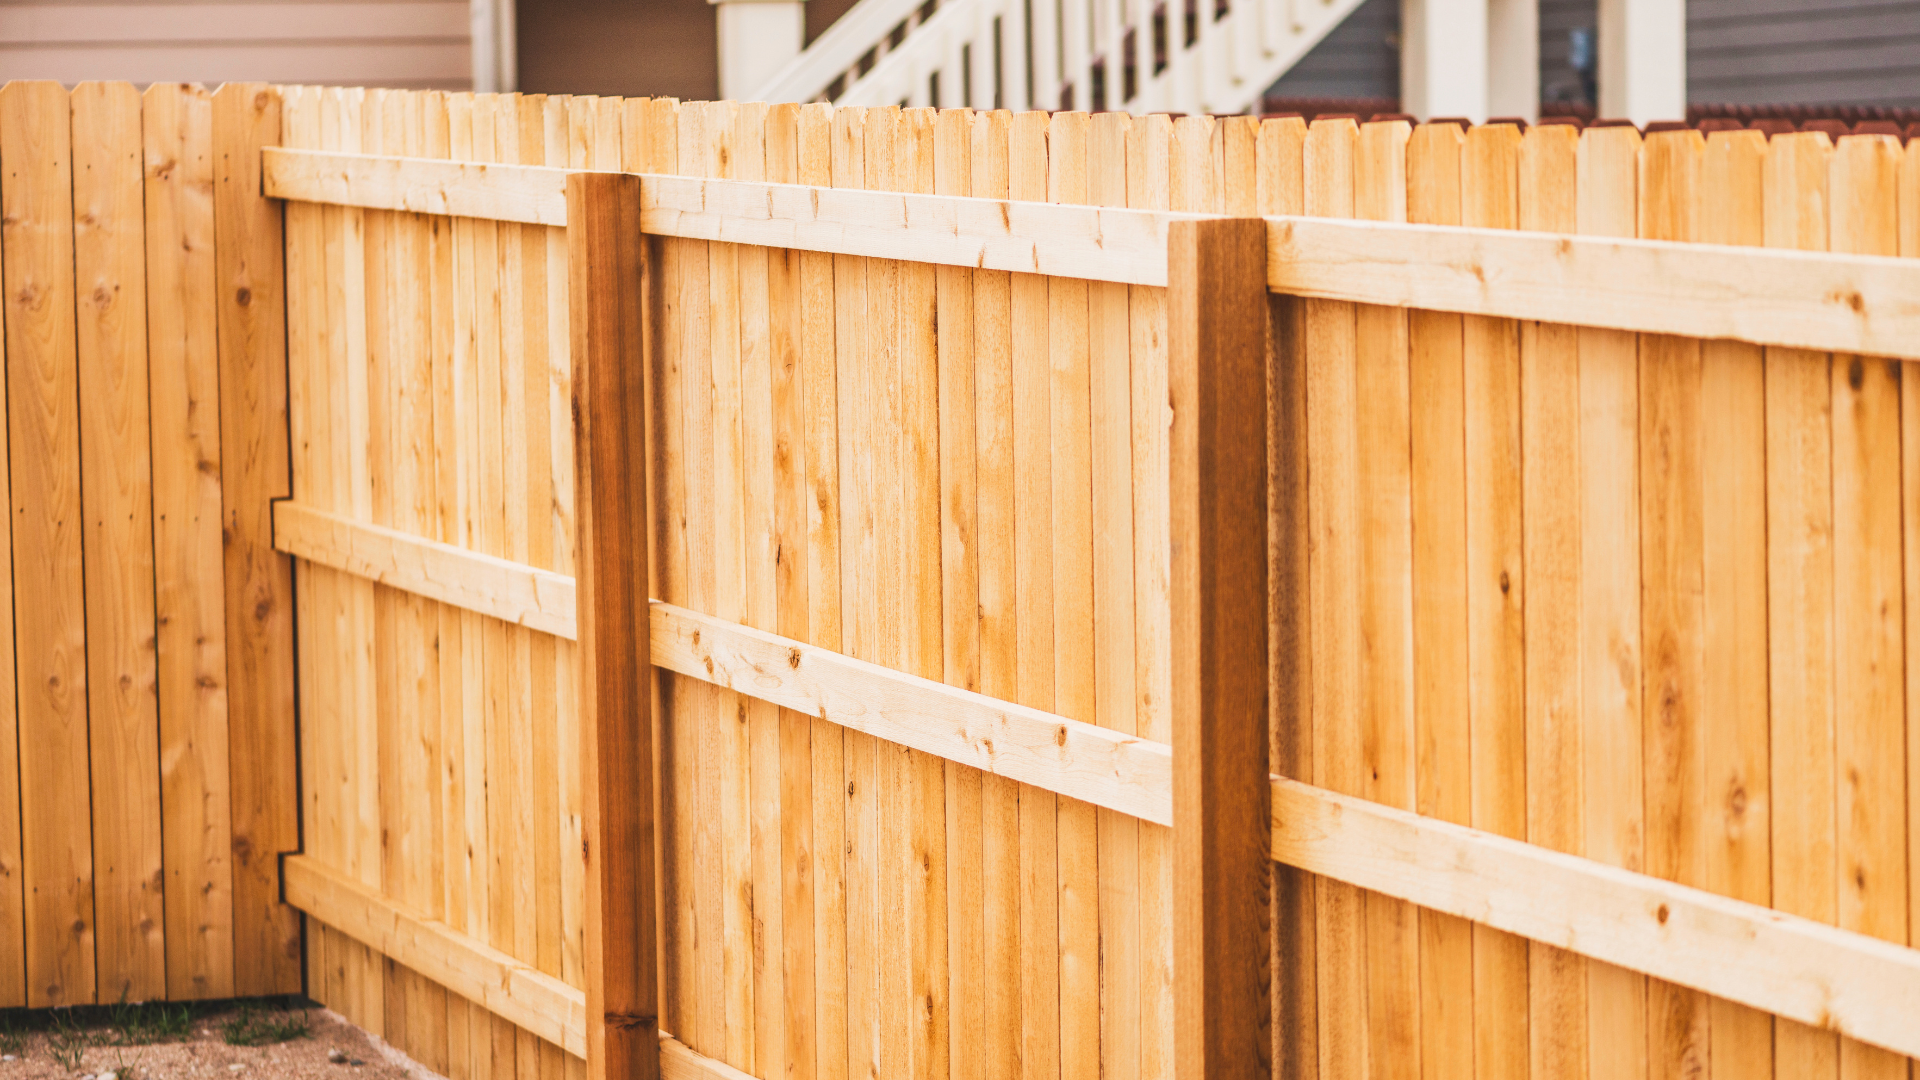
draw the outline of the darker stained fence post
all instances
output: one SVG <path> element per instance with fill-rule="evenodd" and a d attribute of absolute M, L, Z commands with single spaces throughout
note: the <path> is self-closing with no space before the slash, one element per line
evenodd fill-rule
<path fill-rule="evenodd" d="M 1175 904 L 1175 1080 L 1267 1080 L 1270 1074 L 1269 933 L 1270 852 L 1267 689 L 1266 227 L 1257 218 L 1174 222 L 1169 233 L 1169 385 L 1174 417 L 1170 442 L 1172 559 L 1175 879 L 1183 893 Z"/>
<path fill-rule="evenodd" d="M 586 928 L 587 1062 L 593 1080 L 655 1080 L 659 1075 L 657 956 L 655 913 L 654 734 L 651 712 L 643 377 L 643 277 L 646 243 L 640 228 L 640 179 L 625 173 L 574 173 L 566 187 L 574 421 L 576 434 L 578 639 L 582 703 L 587 884 Z"/>

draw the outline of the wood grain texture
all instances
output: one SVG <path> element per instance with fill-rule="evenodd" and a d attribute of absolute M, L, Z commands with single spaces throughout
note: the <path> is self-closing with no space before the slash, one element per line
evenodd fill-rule
<path fill-rule="evenodd" d="M 302 854 L 285 860 L 289 904 L 493 1012 L 579 1054 L 586 1049 L 585 994 L 488 944 L 395 902 L 381 893 Z"/>
<path fill-rule="evenodd" d="M 1773 1012 L 1802 1024 L 1815 1022 L 1878 1046 L 1909 1053 L 1915 1044 L 1909 1001 L 1920 992 L 1920 963 L 1911 949 L 1712 893 L 1279 778 L 1272 779 L 1272 854 L 1275 859 L 1613 965 Z"/>
<path fill-rule="evenodd" d="M 1629 334 L 1583 327 L 1579 339 L 1581 395 L 1582 744 L 1585 854 L 1596 860 L 1638 871 L 1645 869 L 1644 644 L 1639 584 L 1641 519 L 1638 369 L 1638 341 Z M 1589 1074 L 1596 1080 L 1637 1080 L 1646 1074 L 1648 1046 L 1645 978 L 1620 968 L 1588 965 Z M 1627 128 L 1605 128 L 1583 133 L 1578 156 L 1579 190 L 1575 216 L 1582 233 L 1631 236 L 1637 225 L 1638 132 Z"/>
<path fill-rule="evenodd" d="M 1795 765 L 1774 771 L 1772 787 L 1772 901 L 1780 910 L 1834 924 L 1838 916 L 1833 723 L 1834 633 L 1831 356 L 1795 350 L 1769 349 L 1765 355 L 1767 485 L 1770 744 L 1774 761 Z M 1763 173 L 1763 235 L 1766 246 L 1818 251 L 1827 248 L 1830 141 L 1823 133 L 1804 133 L 1771 140 Z M 1832 1034 L 1785 1022 L 1775 1023 L 1775 1068 L 1777 1076 L 1826 1078 L 1838 1075 L 1838 1045 Z"/>
<path fill-rule="evenodd" d="M 1357 374 L 1360 366 L 1356 304 L 1311 299 L 1302 301 L 1301 324 L 1304 370 L 1308 551 L 1307 612 L 1311 709 L 1312 783 L 1357 796 L 1365 787 L 1364 735 L 1368 669 L 1363 645 L 1362 598 L 1367 544 L 1361 518 L 1363 508 Z M 1365 1075 L 1368 1065 L 1366 899 L 1343 881 L 1315 882 L 1319 1070 L 1328 1078 Z M 1351 120 L 1329 119 L 1311 124 L 1303 147 L 1304 209 L 1335 219 L 1354 215 L 1359 131 Z"/>
<path fill-rule="evenodd" d="M 1702 345 L 1702 400 L 1717 403 L 1702 413 L 1703 493 L 1702 585 L 1704 596 L 1705 669 L 1701 701 L 1706 779 L 1704 795 L 1705 888 L 1762 905 L 1770 900 L 1771 763 L 1768 742 L 1767 665 L 1767 555 L 1765 546 L 1742 541 L 1766 529 L 1765 361 L 1759 347 L 1733 342 L 1707 342 Z M 1754 246 L 1763 239 L 1763 167 L 1767 144 L 1757 132 L 1717 132 L 1708 136 L 1702 171 L 1703 201 L 1698 234 L 1704 241 Z M 1712 1003 L 1710 1061 L 1714 1077 L 1773 1075 L 1772 1016 L 1718 999 Z"/>
<path fill-rule="evenodd" d="M 76 355 L 69 96 L 58 84 L 15 81 L 0 88 L 0 158 L 8 162 L 5 187 L 0 189 L 0 256 L 4 257 L 14 575 L 15 663 L 19 679 L 20 810 L 26 941 L 26 1004 L 39 1007 L 87 1003 L 95 997 L 94 869 L 89 815 L 68 800 L 88 790 L 87 681 L 82 542 L 81 468 Z"/>
<path fill-rule="evenodd" d="M 229 998 L 233 984 L 233 925 L 224 606 L 214 251 L 212 100 L 206 90 L 175 84 L 154 84 L 142 97 L 148 370 L 153 452 L 153 514 L 161 771 L 167 937 L 175 944 L 166 957 L 168 998 Z"/>
<path fill-rule="evenodd" d="M 1581 395 L 1578 331 L 1570 326 L 1521 323 L 1522 419 L 1522 475 L 1526 564 L 1530 593 L 1526 611 L 1526 756 L 1527 839 L 1555 850 L 1579 853 L 1584 838 L 1581 706 L 1582 534 L 1580 465 Z M 1537 943 L 1529 948 L 1530 1067 L 1536 1075 L 1585 1076 L 1588 1062 L 1587 965 L 1576 956 Z M 1519 223 L 1522 228 L 1570 231 L 1577 225 L 1577 131 L 1558 124 L 1530 129 L 1519 146 Z"/>
<path fill-rule="evenodd" d="M 1697 886 L 1705 884 L 1704 803 L 1707 783 L 1703 707 L 1705 669 L 1704 548 L 1704 412 L 1712 407 L 1704 396 L 1701 343 L 1662 335 L 1643 335 L 1640 342 L 1641 553 L 1642 637 L 1644 645 L 1646 869 L 1657 876 Z M 1649 133 L 1640 156 L 1638 222 L 1641 237 L 1692 242 L 1699 239 L 1705 138 L 1694 131 Z M 1710 1006 L 1705 996 L 1656 980 L 1648 981 L 1648 1068 L 1657 1076 L 1700 1075 L 1710 1063 Z"/>
<path fill-rule="evenodd" d="M 669 670 L 778 704 L 871 736 L 1162 825 L 1172 824 L 1165 800 L 1171 765 L 1166 745 L 1128 736 L 1052 713 L 990 698 L 667 604 L 653 605 L 653 663 Z"/>
<path fill-rule="evenodd" d="M 1519 327 L 1511 321 L 1474 315 L 1463 320 L 1463 372 L 1465 455 L 1467 490 L 1467 647 L 1470 720 L 1471 820 L 1474 827 L 1508 836 L 1522 836 L 1525 830 L 1524 651 L 1526 580 L 1524 558 Z M 1483 926 L 1473 931 L 1475 1067 L 1481 1077 L 1523 1077 L 1529 1065 L 1530 1045 L 1526 1014 L 1528 949 L 1520 940 Z M 1510 125 L 1490 125 L 1470 131 L 1462 155 L 1462 224 L 1504 229 L 1518 226 L 1518 130 Z"/>
<path fill-rule="evenodd" d="M 1128 302 L 1130 422 L 1133 508 L 1134 716 L 1136 734 L 1157 740 L 1171 741 L 1170 557 L 1171 551 L 1167 456 L 1167 295 L 1163 289 L 1138 286 L 1129 288 Z M 1173 940 L 1174 884 L 1170 829 L 1140 826 L 1138 855 L 1140 906 L 1139 1070 L 1142 1077 L 1166 1077 L 1173 1068 Z M 1126 143 L 1126 193 L 1129 205 L 1157 210 L 1172 205 L 1171 118 L 1151 115 L 1131 122 Z"/>
<path fill-rule="evenodd" d="M 1181 224 L 1170 241 L 1169 384 L 1173 415 L 1170 448 L 1172 532 L 1192 540 L 1175 549 L 1172 565 L 1174 781 L 1177 875 L 1200 895 L 1175 913 L 1175 1075 L 1217 1078 L 1266 1076 L 1271 1055 L 1266 936 L 1269 930 L 1267 849 L 1258 827 L 1266 818 L 1267 789 L 1258 763 L 1266 761 L 1266 601 L 1265 424 L 1258 411 L 1243 406 L 1265 396 L 1265 302 L 1259 277 L 1265 230 L 1255 221 Z"/>
<path fill-rule="evenodd" d="M 1311 633 L 1299 613 L 1308 604 L 1310 585 L 1310 546 L 1300 540 L 1310 525 L 1307 443 L 1305 301 L 1278 295 L 1269 299 L 1271 351 L 1267 383 L 1269 556 L 1269 770 L 1285 777 L 1312 778 L 1315 740 L 1312 726 Z M 1286 1078 L 1318 1076 L 1319 1060 L 1316 884 L 1310 876 L 1290 866 L 1273 867 L 1273 1035 L 1275 1076 Z M 1299 212 L 1305 206 L 1305 122 L 1292 118 L 1262 122 L 1255 144 L 1255 200 L 1260 213 Z M 1158 527 L 1141 532 L 1162 543 Z M 1155 488 L 1142 483 L 1142 500 Z"/>
<path fill-rule="evenodd" d="M 88 726 L 93 794 L 97 965 L 96 994 L 102 1000 L 142 1000 L 166 996 L 166 980 L 159 759 L 151 438 L 149 411 L 140 97 L 129 83 L 79 84 L 70 95 L 73 163 L 73 235 L 79 399 L 87 404 L 80 416 L 80 457 L 87 612 Z"/>
<path fill-rule="evenodd" d="M 1902 364 L 1836 353 L 1832 363 L 1833 515 L 1836 808 L 1840 875 L 1839 926 L 1891 940 L 1903 940 L 1909 884 L 1902 799 L 1908 795 L 1900 759 L 1905 739 L 1902 602 L 1899 382 Z M 1902 150 L 1896 138 L 1854 135 L 1840 139 L 1831 162 L 1830 247 L 1836 251 L 1897 255 L 1897 182 Z M 1909 1067 L 1898 1056 L 1841 1039 L 1841 1077 L 1898 1077 Z"/>
<path fill-rule="evenodd" d="M 592 1075 L 647 1080 L 658 1075 L 653 787 L 653 734 L 644 676 L 650 659 L 645 530 L 638 525 L 647 504 L 640 419 L 644 414 L 640 289 L 646 251 L 637 231 L 639 181 L 625 177 L 590 173 L 569 179 L 569 298 L 576 409 L 578 570 L 585 602 L 580 646 L 584 812 L 588 865 L 584 958 L 588 1004 L 587 1057 Z"/>
<path fill-rule="evenodd" d="M 279 92 L 261 85 L 228 83 L 214 94 L 216 287 L 219 303 L 223 511 L 226 545 L 229 734 L 234 847 L 235 993 L 288 993 L 300 986 L 298 915 L 280 903 L 276 858 L 298 846 L 293 730 L 294 676 L 291 561 L 272 549 L 270 499 L 290 495 L 281 218 L 279 207 L 260 195 L 259 148 L 280 141 Z"/>
<path fill-rule="evenodd" d="M 1461 825 L 1471 818 L 1470 716 L 1467 674 L 1466 448 L 1462 316 L 1416 310 L 1409 315 L 1409 387 L 1415 591 L 1413 608 L 1417 811 Z M 1472 926 L 1439 912 L 1421 912 L 1421 1069 L 1426 1078 L 1471 1076 L 1473 1042 Z M 1466 133 L 1454 124 L 1427 124 L 1414 129 L 1407 146 L 1408 220 L 1421 223 L 1458 224 L 1461 216 L 1461 161 Z"/>

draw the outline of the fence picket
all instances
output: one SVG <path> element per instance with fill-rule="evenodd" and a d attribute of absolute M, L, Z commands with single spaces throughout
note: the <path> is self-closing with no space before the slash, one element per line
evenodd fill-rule
<path fill-rule="evenodd" d="M 1413 606 L 1417 812 L 1459 824 L 1471 821 L 1470 697 L 1468 650 L 1467 474 L 1463 316 L 1413 310 L 1408 323 L 1412 522 L 1416 587 Z M 1424 909 L 1420 915 L 1421 987 L 1420 1012 L 1421 1062 L 1428 1077 L 1463 1080 L 1472 1076 L 1475 1032 L 1473 928 L 1467 921 Z M 1407 216 L 1411 222 L 1450 225 L 1461 223 L 1465 131 L 1453 123 L 1429 123 L 1414 129 L 1407 146 Z"/>
<path fill-rule="evenodd" d="M 89 813 L 73 811 L 73 793 L 89 790 L 87 751 L 87 676 L 82 554 L 81 468 L 74 312 L 71 151 L 68 94 L 56 83 L 16 81 L 0 87 L 0 157 L 12 163 L 0 199 L 5 272 L 7 365 L 14 566 L 28 571 L 14 576 L 15 656 L 19 682 L 19 782 L 22 882 L 25 889 L 25 939 L 37 946 L 25 951 L 25 1005 L 44 1007 L 88 1002 L 94 995 L 94 898 Z"/>
<path fill-rule="evenodd" d="M 1013 417 L 1013 274 L 980 269 L 973 274 L 974 413 L 978 425 L 975 437 L 979 565 L 980 691 L 997 697 L 1014 698 L 1019 687 L 1018 496 Z M 981 784 L 981 842 L 983 1025 L 981 1074 L 984 1080 L 1015 1080 L 1019 1075 L 1024 1037 L 1024 1000 L 1022 991 L 1020 819 L 1020 786 L 999 776 L 985 776 Z M 969 192 L 978 197 L 1010 197 L 1013 113 L 998 109 L 976 116 L 971 136 Z"/>
<path fill-rule="evenodd" d="M 1839 876 L 1839 926 L 1892 940 L 1904 939 L 1908 877 L 1900 801 L 1904 790 L 1903 625 L 1896 612 L 1901 601 L 1900 362 L 1835 353 L 1831 364 L 1834 629 L 1834 748 L 1836 773 L 1846 780 L 1836 787 L 1837 862 L 1846 871 Z M 1892 136 L 1859 135 L 1841 137 L 1830 162 L 1830 247 L 1837 252 L 1898 254 L 1897 189 L 1901 147 Z M 1906 1061 L 1896 1054 L 1843 1037 L 1840 1043 L 1841 1075 L 1848 1078 L 1895 1077 L 1907 1071 Z"/>
<path fill-rule="evenodd" d="M 1363 794 L 1361 728 L 1350 720 L 1364 707 L 1360 616 L 1361 550 L 1356 369 L 1358 365 L 1355 305 L 1342 301 L 1304 300 L 1301 328 L 1305 351 L 1307 529 L 1322 542 L 1310 544 L 1308 615 L 1311 646 L 1312 782 L 1349 794 Z M 1333 1076 L 1362 1074 L 1368 1070 L 1365 896 L 1346 883 L 1322 879 L 1316 882 L 1318 1002 L 1321 1010 L 1319 1046 L 1323 1071 Z M 1305 210 L 1317 216 L 1354 216 L 1354 163 L 1359 130 L 1351 120 L 1322 120 L 1312 124 L 1303 147 Z"/>
<path fill-rule="evenodd" d="M 1050 374 L 1048 366 L 1047 279 L 1018 273 L 1010 281 L 1011 367 L 1015 624 L 1016 629 L 1014 701 L 1051 711 L 1055 704 L 1055 651 L 1051 508 Z M 1051 1080 L 1059 1075 L 1061 1063 L 1058 946 L 1057 798 L 1030 788 L 1018 791 L 1020 891 L 1019 928 L 1022 1047 L 1019 1057 L 1022 1080 Z M 1012 117 L 1008 137 L 1008 183 L 1010 198 L 1043 201 L 1047 196 L 1047 114 L 1026 111 Z"/>
<path fill-rule="evenodd" d="M 1525 621 L 1527 839 L 1560 851 L 1579 852 L 1582 846 L 1582 730 L 1565 718 L 1580 716 L 1582 690 L 1581 643 L 1581 384 L 1578 330 L 1570 326 L 1527 322 L 1520 325 L 1523 527 L 1528 591 Z M 1529 943 L 1530 1067 L 1534 1076 L 1585 1076 L 1589 1060 L 1587 966 L 1584 958 L 1546 944 Z M 1576 224 L 1577 130 L 1563 124 L 1529 129 L 1520 146 L 1517 223 L 1523 228 L 1573 231 Z"/>
<path fill-rule="evenodd" d="M 229 998 L 233 984 L 233 916 L 226 702 L 226 636 L 222 613 L 219 419 L 193 406 L 218 399 L 213 250 L 211 97 L 200 87 L 156 83 L 142 96 L 148 367 L 153 449 L 153 512 L 160 741 L 160 754 L 173 765 L 161 771 L 162 840 L 166 876 L 167 998 Z M 289 232 L 302 225 L 300 257 L 315 258 L 322 208 L 289 213 Z M 288 131 L 296 99 L 316 139 L 318 96 L 309 91 L 289 100 Z M 315 446 L 316 459 L 332 447 L 324 440 Z M 324 427 L 308 413 L 308 433 Z"/>
<path fill-rule="evenodd" d="M 1704 515 L 1702 581 L 1705 603 L 1705 669 L 1700 708 L 1704 722 L 1706 886 L 1714 891 L 1763 904 L 1769 900 L 1770 765 L 1767 743 L 1766 549 L 1741 540 L 1766 530 L 1765 386 L 1762 349 L 1748 344 L 1721 341 L 1703 343 L 1701 369 L 1702 426 Z M 1763 230 L 1762 170 L 1767 147 L 1765 137 L 1755 132 L 1717 132 L 1709 135 L 1703 164 L 1700 241 L 1758 246 Z M 1710 1061 L 1714 1078 L 1773 1076 L 1773 1019 L 1765 1013 L 1717 1000 L 1711 1004 Z"/>
<path fill-rule="evenodd" d="M 98 997 L 110 1000 L 143 1000 L 165 996 L 167 989 L 160 777 L 150 764 L 159 759 L 151 448 L 144 243 L 140 180 L 142 171 L 141 96 L 127 83 L 86 82 L 71 93 L 76 314 L 80 435 L 87 631 L 87 725 L 94 792 L 95 916 Z"/>

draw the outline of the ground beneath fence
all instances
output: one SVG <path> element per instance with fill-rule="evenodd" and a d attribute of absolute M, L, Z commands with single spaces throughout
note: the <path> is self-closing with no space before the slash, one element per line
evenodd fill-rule
<path fill-rule="evenodd" d="M 438 1080 L 437 1076 L 333 1013 L 320 1008 L 222 1008 L 204 1011 L 192 1007 L 147 1005 L 117 1010 L 87 1010 L 88 1015 L 64 1017 L 51 1010 L 0 1017 L 0 1080 L 265 1080 Z"/>

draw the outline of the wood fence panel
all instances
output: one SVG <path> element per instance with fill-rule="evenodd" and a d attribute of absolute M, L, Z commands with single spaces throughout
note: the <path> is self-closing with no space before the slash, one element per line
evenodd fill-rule
<path fill-rule="evenodd" d="M 38 1007 L 91 1002 L 94 995 L 94 896 L 90 814 L 75 805 L 74 792 L 88 791 L 87 686 L 74 278 L 70 119 L 67 93 L 55 83 L 13 82 L 0 89 L 0 158 L 8 162 L 4 198 L 7 350 L 15 565 L 16 662 L 20 681 L 20 795 L 26 940 L 26 1003 Z"/>
<path fill-rule="evenodd" d="M 0 817 L 0 858 L 12 890 L 0 889 L 0 1001 L 18 1007 L 297 991 L 302 961 L 296 912 L 279 902 L 278 856 L 298 848 L 290 578 L 271 544 L 269 496 L 287 494 L 288 422 L 282 353 L 280 207 L 259 196 L 259 147 L 280 141 L 279 91 L 250 83 L 212 95 L 195 86 L 157 86 L 144 95 L 125 83 L 11 83 L 0 89 L 0 191 L 4 228 L 9 500 L 5 700 L 0 785 L 18 807 Z M 243 626 L 246 648 L 226 647 Z"/>
<path fill-rule="evenodd" d="M 1273 767 L 1366 798 L 1763 902 L 1798 889 L 1818 917 L 1871 929 L 1913 891 L 1891 858 L 1908 844 L 1903 715 L 1885 696 L 1907 668 L 1872 600 L 1904 586 L 1891 442 L 1903 416 L 1889 367 L 1833 361 L 1722 343 L 1281 297 L 1270 311 L 1269 456 L 1306 465 L 1305 483 L 1270 475 L 1271 520 L 1314 541 L 1272 549 L 1271 616 Z M 837 651 L 1162 741 L 1170 738 L 1165 290 L 673 239 L 651 241 L 646 364 L 655 597 Z M 1170 1073 L 1173 881 L 1167 832 L 770 705 L 730 687 L 661 675 L 662 1024 L 714 1074 L 1035 1076 Z M 445 151 L 431 145 L 432 99 L 387 94 L 366 110 L 396 110 L 407 150 L 587 166 L 609 134 L 629 170 L 1196 210 L 1319 214 L 1690 240 L 1847 235 L 1896 242 L 1902 160 L 1881 143 L 1818 147 L 1631 130 L 1146 118 L 487 97 L 449 100 Z M 1874 1053 L 1554 948 L 1283 867 L 1276 871 L 1276 1074 L 1294 1076 L 1728 1075 L 1778 1067 L 1878 1075 Z M 321 211 L 365 218 L 353 315 L 362 410 L 340 409 L 344 444 L 365 424 L 361 515 L 397 523 L 412 490 L 431 493 L 409 530 L 566 573 L 572 478 L 563 461 L 562 285 L 543 272 L 564 240 L 543 226 L 448 223 L 388 211 Z M 424 607 L 443 652 L 414 729 L 392 720 L 413 684 L 332 642 L 343 683 L 370 702 L 342 747 L 333 839 L 349 869 L 398 899 L 426 878 L 443 916 L 533 967 L 577 981 L 573 700 L 560 641 L 478 615 Z M 468 1074 L 560 1075 L 581 1066 L 475 1005 L 448 998 L 442 1037 L 430 986 L 362 951 L 362 975 L 321 980 L 399 1041 Z M 440 864 L 404 865 L 368 839 L 406 806 Z M 381 585 L 358 615 L 408 653 L 407 599 Z M 1778 757 L 1784 736 L 1816 760 L 1877 766 L 1819 781 Z M 404 395 L 421 378 L 431 387 L 432 445 L 422 449 Z M 1859 706 L 1832 728 L 1787 714 L 1839 695 Z M 436 738 L 442 768 L 416 776 L 403 747 Z M 312 937 L 327 959 L 359 947 L 323 930 Z M 1869 868 L 1869 885 L 1847 882 L 1842 855 Z M 1783 614 L 1798 589 L 1817 625 Z"/>

